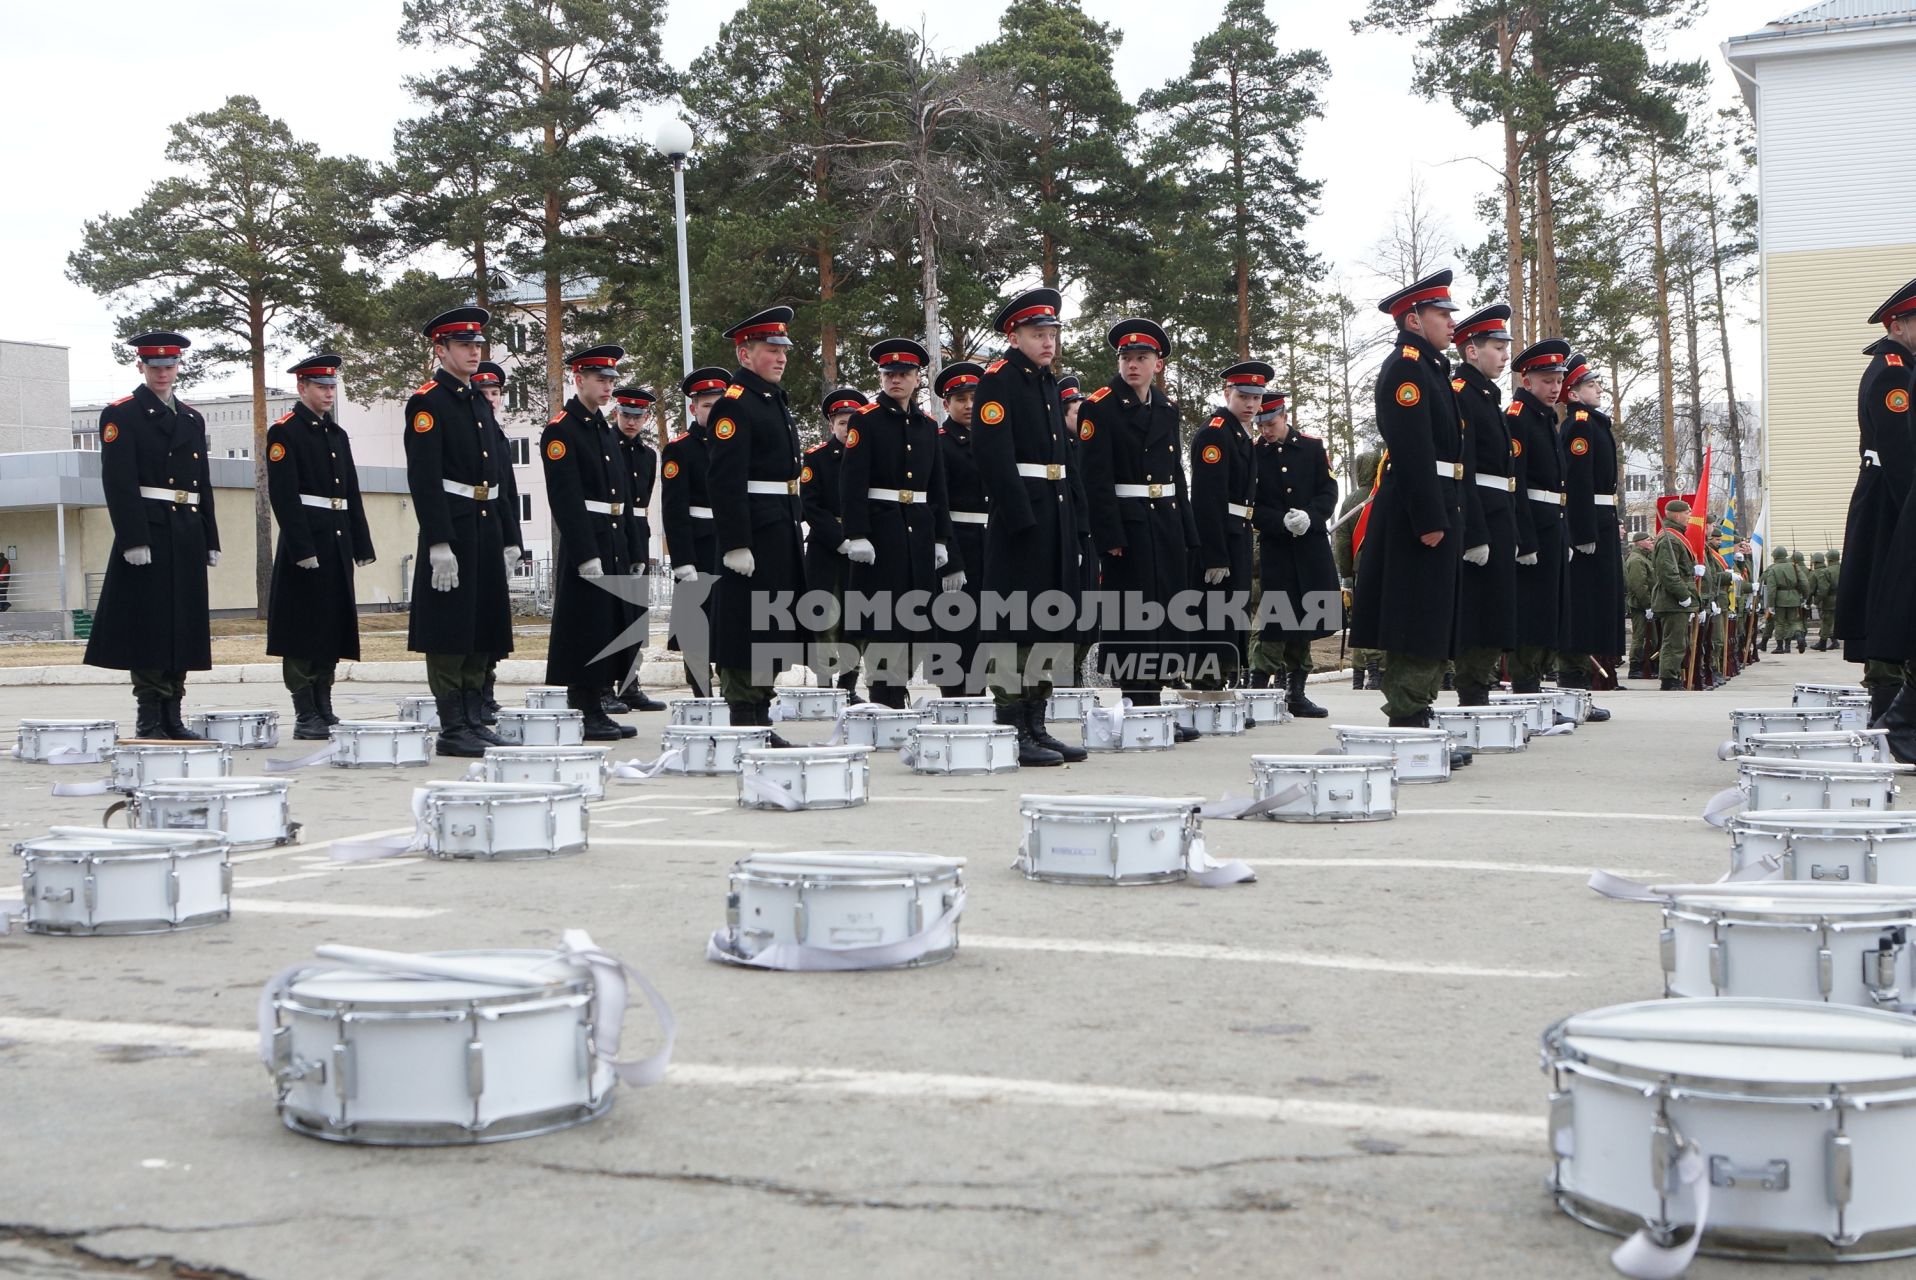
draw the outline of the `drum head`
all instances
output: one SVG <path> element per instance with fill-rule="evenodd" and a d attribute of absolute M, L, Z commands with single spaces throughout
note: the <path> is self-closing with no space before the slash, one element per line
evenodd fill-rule
<path fill-rule="evenodd" d="M 296 1003 L 335 1006 L 458 1004 L 470 1001 L 506 1001 L 541 998 L 551 992 L 504 981 L 498 983 L 433 976 L 404 976 L 348 965 L 340 965 L 304 974 L 288 986 L 288 993 Z M 556 988 L 581 982 L 581 970 L 552 951 L 477 950 L 424 953 L 435 957 L 481 963 L 515 974 L 528 974 L 545 979 Z"/>
<path fill-rule="evenodd" d="M 740 861 L 737 869 L 786 877 L 797 875 L 826 878 L 882 875 L 943 876 L 959 872 L 966 864 L 966 859 L 925 854 L 878 851 L 819 851 L 786 853 L 755 853 Z"/>
<path fill-rule="evenodd" d="M 1836 810 L 1794 810 L 1776 809 L 1745 811 L 1731 819 L 1731 826 L 1777 833 L 1813 833 L 1834 831 L 1845 835 L 1882 834 L 1916 834 L 1916 812 L 1899 812 Z"/>
<path fill-rule="evenodd" d="M 1020 807 L 1049 810 L 1135 812 L 1179 812 L 1197 808 L 1204 803 L 1203 797 L 1152 797 L 1101 795 L 1026 795 L 1020 797 Z"/>
<path fill-rule="evenodd" d="M 144 784 L 141 790 L 171 798 L 183 797 L 252 795 L 284 792 L 290 789 L 291 781 L 285 778 L 230 776 L 221 778 L 178 778 L 157 780 Z"/>
<path fill-rule="evenodd" d="M 1548 1033 L 1569 1055 L 1602 1063 L 1621 1073 L 1654 1081 L 1669 1076 L 1773 1086 L 1801 1086 L 1823 1096 L 1832 1085 L 1916 1085 L 1916 1020 L 1881 1011 L 1818 1003 L 1752 998 L 1719 998 L 1704 1000 L 1666 1000 L 1620 1005 L 1570 1017 Z"/>
<path fill-rule="evenodd" d="M 1906 917 L 1916 912 L 1916 886 L 1827 884 L 1809 881 L 1777 881 L 1729 884 L 1654 885 L 1653 892 L 1668 895 L 1676 907 L 1685 910 L 1726 913 L 1740 916 L 1825 917 L 1835 922 L 1849 920 Z"/>
<path fill-rule="evenodd" d="M 170 856 L 217 850 L 225 846 L 224 834 L 190 830 L 124 830 L 102 829 L 81 834 L 61 831 L 22 842 L 14 847 L 23 856 L 74 859 L 89 855 L 98 858 L 140 856 Z"/>

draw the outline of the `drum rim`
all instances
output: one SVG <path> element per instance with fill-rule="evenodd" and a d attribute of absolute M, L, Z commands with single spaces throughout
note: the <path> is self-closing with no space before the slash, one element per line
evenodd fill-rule
<path fill-rule="evenodd" d="M 1822 1236 L 1809 1233 L 1787 1233 L 1740 1226 L 1726 1229 L 1719 1223 L 1705 1227 L 1698 1251 L 1702 1256 L 1793 1263 L 1839 1262 L 1858 1263 L 1902 1258 L 1916 1252 L 1916 1225 L 1880 1230 L 1857 1238 L 1854 1245 L 1839 1245 Z M 1598 1201 L 1588 1195 L 1555 1185 L 1550 1189 L 1558 1209 L 1573 1221 L 1615 1237 L 1630 1236 L 1640 1229 L 1655 1229 L 1659 1224 L 1648 1222 L 1636 1214 Z"/>
<path fill-rule="evenodd" d="M 23 717 L 17 723 L 19 729 L 35 728 L 39 729 L 48 728 L 59 729 L 78 728 L 83 729 L 112 728 L 117 729 L 117 721 L 111 719 L 89 720 L 78 718 L 52 717 Z"/>
<path fill-rule="evenodd" d="M 209 753 L 230 756 L 235 744 L 217 740 L 208 740 L 199 742 L 122 739 L 113 746 L 114 755 L 124 754 L 143 755 L 174 751 L 184 754 Z"/>
<path fill-rule="evenodd" d="M 1776 774 L 1792 768 L 1814 773 L 1835 770 L 1831 777 L 1863 780 L 1886 780 L 1916 773 L 1916 767 L 1895 762 L 1817 760 L 1805 761 L 1799 758 L 1788 757 L 1738 756 L 1739 773 Z"/>
<path fill-rule="evenodd" d="M 776 761 L 788 760 L 798 763 L 820 760 L 836 762 L 868 763 L 870 755 L 877 749 L 869 744 L 834 744 L 830 745 L 797 745 L 781 748 L 765 747 L 743 748 L 738 753 L 741 763 L 762 765 Z"/>
<path fill-rule="evenodd" d="M 1916 902 L 1908 903 L 1899 915 L 1895 909 L 1857 902 L 1858 914 L 1851 916 L 1810 909 L 1807 903 L 1801 912 L 1707 907 L 1683 904 L 1708 895 L 1697 894 L 1674 897 L 1662 909 L 1665 921 L 1676 920 L 1703 925 L 1723 922 L 1794 929 L 1809 935 L 1825 931 L 1835 934 L 1867 929 L 1916 925 Z M 1806 881 L 1786 881 L 1791 884 L 1813 883 Z M 1876 915 L 1864 915 L 1867 910 L 1876 910 Z"/>
<path fill-rule="evenodd" d="M 848 717 L 854 717 L 879 721 L 890 719 L 908 719 L 921 722 L 924 713 L 914 708 L 891 708 L 873 704 L 859 704 L 847 708 L 844 714 Z"/>
<path fill-rule="evenodd" d="M 381 1008 L 410 1007 L 439 1009 L 469 1005 L 492 1005 L 526 998 L 535 991 L 545 993 L 548 999 L 570 994 L 581 984 L 591 984 L 592 976 L 590 966 L 565 960 L 567 953 L 554 949 L 532 948 L 465 948 L 419 952 L 424 957 L 446 960 L 498 960 L 502 958 L 536 958 L 544 962 L 562 961 L 571 976 L 555 978 L 544 988 L 509 987 L 497 997 L 466 997 L 439 1001 L 380 1003 Z M 345 961 L 315 961 L 275 996 L 275 1005 L 294 995 L 299 983 L 331 974 L 352 973 L 364 976 L 385 977 L 396 983 L 406 981 L 402 975 L 385 975 L 383 971 L 357 966 Z M 437 981 L 463 981 L 456 978 L 436 978 Z M 326 1002 L 326 997 L 314 997 L 315 1001 Z"/>
<path fill-rule="evenodd" d="M 230 904 L 222 909 L 184 918 L 178 923 L 157 920 L 115 921 L 83 925 L 51 925 L 47 922 L 29 917 L 22 926 L 27 932 L 55 936 L 140 936 L 174 932 L 204 927 L 229 921 L 232 915 Z"/>
<path fill-rule="evenodd" d="M 224 798 L 250 798 L 262 796 L 289 796 L 292 780 L 288 779 L 238 777 L 229 775 L 220 777 L 155 779 L 141 784 L 137 792 L 143 795 L 151 793 L 165 799 Z M 221 784 L 245 784 L 238 787 Z"/>
<path fill-rule="evenodd" d="M 668 725 L 662 727 L 662 732 L 668 736 L 677 731 L 683 736 L 695 734 L 711 737 L 715 740 L 735 740 L 754 735 L 763 735 L 769 743 L 770 728 L 763 726 L 704 725 Z"/>
<path fill-rule="evenodd" d="M 438 1147 L 480 1145 L 554 1133 L 601 1117 L 612 1105 L 616 1090 L 607 1088 L 594 1100 L 521 1116 L 505 1116 L 478 1130 L 450 1122 L 355 1122 L 343 1127 L 310 1123 L 282 1097 L 278 1104 L 283 1125 L 289 1130 L 300 1135 L 340 1144 L 385 1147 Z"/>
<path fill-rule="evenodd" d="M 1272 771 L 1289 768 L 1320 767 L 1346 771 L 1380 767 L 1388 771 L 1394 771 L 1394 760 L 1387 756 L 1359 755 L 1326 756 L 1312 755 L 1291 755 L 1271 753 L 1251 755 L 1250 760 L 1254 773 L 1260 766 Z"/>
<path fill-rule="evenodd" d="M 909 733 L 915 735 L 921 732 L 935 735 L 958 736 L 968 736 L 984 738 L 1015 738 L 1015 729 L 1010 726 L 995 724 L 953 724 L 921 723 L 910 728 Z"/>
<path fill-rule="evenodd" d="M 485 758 L 524 760 L 552 757 L 561 753 L 576 753 L 572 758 L 596 757 L 601 760 L 610 753 L 611 747 L 585 744 L 534 744 L 521 745 L 487 746 Z"/>
<path fill-rule="evenodd" d="M 329 726 L 329 730 L 334 733 L 344 730 L 358 732 L 372 730 L 376 730 L 397 734 L 402 732 L 429 735 L 435 731 L 420 721 L 404 720 L 342 720 L 336 724 Z"/>
<path fill-rule="evenodd" d="M 1862 828 L 1874 826 L 1900 827 L 1903 832 L 1916 836 L 1916 810 L 1819 810 L 1777 809 L 1773 810 L 1749 810 L 1736 814 L 1729 820 L 1728 829 L 1733 831 L 1759 826 L 1767 830 L 1782 828 L 1789 834 L 1804 828 L 1809 835 L 1822 828 Z"/>
<path fill-rule="evenodd" d="M 188 718 L 197 718 L 206 720 L 223 719 L 235 719 L 243 717 L 253 717 L 277 719 L 279 714 L 278 710 L 273 708 L 244 708 L 238 709 L 222 708 L 201 710 L 190 713 Z"/>
<path fill-rule="evenodd" d="M 820 887 L 866 890 L 890 888 L 921 888 L 931 885 L 963 885 L 963 868 L 938 868 L 936 873 L 889 869 L 882 874 L 844 869 L 839 874 L 828 871 L 764 871 L 735 864 L 728 872 L 728 886 L 747 884 L 797 888 Z"/>
<path fill-rule="evenodd" d="M 12 851 L 30 867 L 35 862 L 84 864 L 104 859 L 111 862 L 154 861 L 168 861 L 217 855 L 223 857 L 232 847 L 229 841 L 209 836 L 202 840 L 177 846 L 157 848 L 150 844 L 126 844 L 120 847 L 126 851 L 89 849 L 70 853 L 31 851 L 26 847 L 38 840 L 79 838 L 43 836 L 15 844 Z M 170 834 L 170 831 L 160 831 L 155 834 Z"/>
<path fill-rule="evenodd" d="M 516 719 L 536 719 L 542 717 L 562 719 L 576 718 L 583 721 L 583 713 L 573 708 L 550 708 L 502 707 L 497 714 L 502 717 L 510 716 Z"/>

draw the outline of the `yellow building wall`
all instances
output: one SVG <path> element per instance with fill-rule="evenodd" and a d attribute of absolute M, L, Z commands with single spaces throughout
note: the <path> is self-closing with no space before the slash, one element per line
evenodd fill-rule
<path fill-rule="evenodd" d="M 1916 272 L 1916 242 L 1899 246 L 1775 253 L 1764 256 L 1766 385 L 1764 413 L 1767 441 L 1768 530 L 1771 544 L 1812 552 L 1840 547 L 1848 502 L 1859 467 L 1857 412 L 1858 383 L 1869 361 L 1861 349 L 1883 336 L 1883 328 L 1866 324 L 1866 316 Z"/>

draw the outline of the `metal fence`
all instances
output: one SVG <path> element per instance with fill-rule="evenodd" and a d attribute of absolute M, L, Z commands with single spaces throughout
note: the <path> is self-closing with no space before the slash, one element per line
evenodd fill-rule
<path fill-rule="evenodd" d="M 0 622 L 5 612 L 57 611 L 61 608 L 60 589 L 60 573 L 56 570 L 24 572 L 15 570 L 0 578 Z M 67 608 L 80 607 L 79 602 L 68 600 Z"/>

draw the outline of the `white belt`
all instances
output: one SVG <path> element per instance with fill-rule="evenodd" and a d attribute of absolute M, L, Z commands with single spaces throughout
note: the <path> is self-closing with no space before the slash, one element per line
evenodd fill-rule
<path fill-rule="evenodd" d="M 1566 494 L 1555 491 L 1531 488 L 1526 490 L 1527 497 L 1531 500 L 1556 505 L 1565 505 L 1567 501 Z"/>
<path fill-rule="evenodd" d="M 951 511 L 949 515 L 951 520 L 955 523 L 978 524 L 988 524 L 988 513 L 963 511 Z"/>
<path fill-rule="evenodd" d="M 1435 473 L 1441 477 L 1456 480 L 1462 480 L 1464 473 L 1464 465 L 1460 462 L 1449 462 L 1440 460 L 1435 462 Z"/>
<path fill-rule="evenodd" d="M 1873 450 L 1864 450 L 1862 454 L 1864 465 L 1881 467 L 1880 457 L 1877 451 Z"/>
<path fill-rule="evenodd" d="M 1226 509 L 1229 514 L 1241 518 L 1250 519 L 1254 508 L 1250 505 L 1226 503 Z"/>
<path fill-rule="evenodd" d="M 1593 496 L 1593 501 L 1596 505 L 1601 506 L 1615 507 L 1617 504 L 1617 496 L 1613 494 L 1598 494 Z"/>
<path fill-rule="evenodd" d="M 1477 473 L 1474 477 L 1475 483 L 1482 487 L 1514 493 L 1516 486 L 1515 478 L 1481 473 Z"/>
<path fill-rule="evenodd" d="M 592 500 L 582 500 L 583 507 L 589 512 L 607 515 L 621 515 L 624 510 L 624 504 L 620 503 L 601 502 Z"/>
<path fill-rule="evenodd" d="M 688 506 L 688 512 L 691 517 L 701 519 L 715 519 L 715 515 L 712 509 L 707 506 Z"/>
<path fill-rule="evenodd" d="M 348 500 L 342 497 L 326 497 L 301 493 L 300 500 L 302 505 L 317 508 L 338 511 L 347 509 Z"/>
<path fill-rule="evenodd" d="M 903 505 L 922 504 L 929 501 L 929 491 L 918 491 L 907 489 L 890 489 L 870 488 L 867 492 L 867 499 L 881 501 L 894 501 Z"/>
<path fill-rule="evenodd" d="M 188 505 L 198 505 L 200 499 L 196 492 L 185 490 L 176 490 L 145 486 L 140 486 L 139 493 L 142 498 Z"/>
<path fill-rule="evenodd" d="M 747 480 L 746 489 L 748 493 L 788 496 L 798 494 L 800 482 L 795 479 L 787 481 Z"/>
<path fill-rule="evenodd" d="M 469 485 L 450 480 L 444 480 L 441 485 L 446 492 L 480 501 L 496 498 L 496 491 L 498 487 L 487 484 Z"/>
<path fill-rule="evenodd" d="M 1066 464 L 1059 464 L 1016 463 L 1016 471 L 1022 477 L 1054 481 L 1063 479 L 1068 474 Z"/>
<path fill-rule="evenodd" d="M 1143 498 L 1147 499 L 1176 498 L 1175 482 L 1156 482 L 1158 483 L 1138 484 L 1119 483 L 1114 485 L 1114 495 L 1123 498 Z"/>

